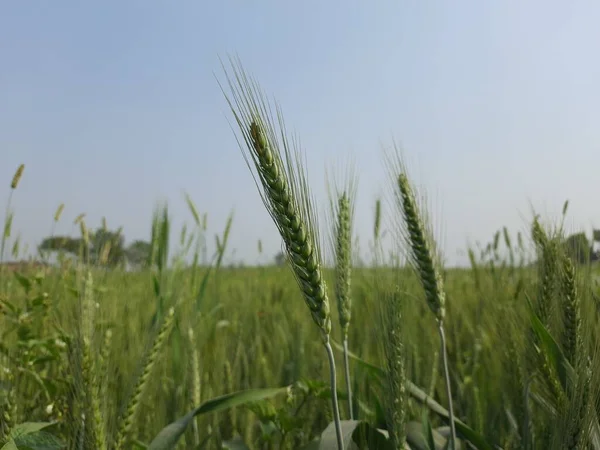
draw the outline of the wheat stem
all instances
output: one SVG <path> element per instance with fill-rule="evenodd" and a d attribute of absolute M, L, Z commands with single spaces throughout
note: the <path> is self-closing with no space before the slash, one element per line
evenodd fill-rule
<path fill-rule="evenodd" d="M 342 435 L 341 424 L 337 392 L 336 370 L 333 350 L 329 341 L 329 337 L 327 337 L 324 345 L 328 356 L 330 372 L 330 379 L 332 398 L 332 403 L 336 433 L 336 437 L 338 450 L 342 450 L 345 449 Z"/>
<path fill-rule="evenodd" d="M 335 290 L 339 320 L 344 348 L 344 368 L 346 385 L 348 396 L 348 407 L 350 419 L 354 420 L 353 402 L 348 352 L 348 335 L 351 318 L 352 306 L 351 286 L 352 266 L 352 237 L 354 210 L 354 203 L 356 188 L 356 179 L 350 168 L 347 174 L 347 179 L 344 183 L 343 190 L 336 186 L 335 195 L 330 194 L 331 205 L 330 206 L 331 220 L 334 224 L 331 236 L 331 246 L 335 255 Z"/>
<path fill-rule="evenodd" d="M 403 338 L 403 321 L 401 297 L 399 291 L 386 293 L 381 310 L 381 319 L 382 327 L 385 332 L 383 346 L 386 364 L 386 390 L 384 399 L 386 419 L 392 445 L 395 450 L 401 450 L 405 448 L 406 442 L 405 422 L 407 413 L 406 386 L 405 349 Z"/>
<path fill-rule="evenodd" d="M 445 331 L 442 323 L 440 320 L 438 327 L 440 337 L 441 345 L 442 359 L 443 363 L 445 380 L 447 397 L 448 397 L 448 407 L 451 435 L 451 449 L 456 449 L 456 429 L 454 419 L 454 414 L 452 396 L 450 378 L 446 342 Z"/>
<path fill-rule="evenodd" d="M 350 420 L 354 420 L 353 399 L 352 386 L 350 373 L 349 360 L 349 352 L 348 339 L 346 336 L 343 341 L 344 364 L 346 385 L 347 390 L 349 411 Z"/>
<path fill-rule="evenodd" d="M 448 407 L 451 432 L 449 441 L 451 450 L 456 448 L 456 432 L 454 422 L 453 402 L 451 394 L 451 385 L 447 357 L 446 339 L 444 329 L 445 307 L 446 297 L 442 275 L 440 259 L 435 250 L 435 242 L 429 233 L 417 203 L 416 197 L 403 165 L 401 163 L 400 172 L 396 179 L 398 200 L 404 221 L 403 226 L 405 240 L 410 250 L 409 255 L 411 263 L 418 273 L 425 294 L 426 302 L 436 319 L 439 333 L 449 407 Z"/>

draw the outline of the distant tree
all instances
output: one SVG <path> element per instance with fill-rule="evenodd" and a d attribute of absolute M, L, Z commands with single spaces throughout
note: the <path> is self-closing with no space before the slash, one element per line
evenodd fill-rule
<path fill-rule="evenodd" d="M 568 256 L 574 261 L 581 263 L 589 262 L 592 256 L 593 250 L 592 245 L 584 232 L 580 232 L 567 237 L 564 242 L 564 249 Z"/>
<path fill-rule="evenodd" d="M 114 231 L 107 230 L 103 228 L 98 228 L 90 237 L 90 258 L 95 264 L 113 267 L 126 263 L 126 255 L 124 245 L 124 238 L 120 230 Z"/>
<path fill-rule="evenodd" d="M 115 267 L 125 264 L 128 260 L 135 266 L 140 267 L 148 259 L 150 251 L 150 243 L 143 241 L 134 241 L 129 247 L 125 248 L 124 239 L 121 230 L 111 231 L 101 227 L 89 234 L 89 241 L 87 246 L 82 238 L 75 238 L 64 236 L 54 236 L 43 239 L 39 246 L 39 251 L 55 252 L 63 252 L 78 257 L 83 255 L 91 264 L 108 267 Z"/>
<path fill-rule="evenodd" d="M 133 266 L 137 268 L 142 268 L 148 266 L 152 247 L 150 243 L 146 241 L 140 240 L 136 240 L 127 247 L 125 251 L 127 261 Z"/>
<path fill-rule="evenodd" d="M 280 252 L 276 254 L 274 258 L 275 265 L 280 266 L 281 266 L 285 265 L 287 257 L 283 252 Z"/>
<path fill-rule="evenodd" d="M 593 231 L 592 238 L 593 242 L 592 243 L 592 249 L 591 260 L 594 261 L 599 261 L 600 259 L 600 251 L 598 250 L 594 250 L 599 247 L 594 247 L 594 244 L 600 244 L 600 229 L 594 229 Z"/>
<path fill-rule="evenodd" d="M 83 240 L 79 238 L 74 238 L 62 236 L 51 236 L 53 237 L 48 237 L 42 240 L 42 242 L 39 246 L 39 250 L 50 251 L 61 251 L 72 254 L 77 255 L 82 248 Z"/>

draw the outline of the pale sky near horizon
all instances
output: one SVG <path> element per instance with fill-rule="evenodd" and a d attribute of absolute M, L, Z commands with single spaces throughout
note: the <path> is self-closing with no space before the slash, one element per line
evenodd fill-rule
<path fill-rule="evenodd" d="M 227 120 L 231 117 L 216 79 L 225 80 L 218 60 L 237 53 L 247 71 L 281 104 L 288 128 L 300 136 L 314 193 L 322 208 L 326 205 L 324 169 L 352 155 L 359 172 L 356 229 L 364 252 L 372 234 L 374 199 L 389 192 L 381 146 L 398 142 L 416 180 L 430 194 L 434 226 L 449 264 L 464 263 L 467 243 L 489 241 L 496 230 L 505 225 L 513 232 L 527 231 L 531 204 L 546 217 L 558 215 L 566 198 L 570 201 L 569 224 L 589 230 L 600 223 L 597 183 L 600 166 L 600 61 L 597 56 L 600 39 L 600 2 L 545 0 L 484 2 L 475 0 L 437 1 L 213 1 L 114 1 L 91 2 L 6 0 L 0 3 L 0 199 L 7 199 L 11 175 L 21 162 L 27 167 L 13 201 L 15 231 L 33 246 L 50 232 L 54 211 L 62 201 L 67 206 L 56 233 L 74 233 L 73 218 L 85 211 L 88 226 L 99 226 L 102 215 L 114 229 L 123 225 L 127 241 L 149 237 L 151 214 L 157 201 L 168 200 L 176 242 L 181 223 L 193 221 L 182 194 L 188 191 L 202 213 L 208 213 L 210 247 L 232 209 L 235 213 L 229 257 L 250 264 L 271 259 L 280 248 L 280 239 L 262 203 Z M 258 258 L 257 240 L 261 238 L 266 254 Z"/>

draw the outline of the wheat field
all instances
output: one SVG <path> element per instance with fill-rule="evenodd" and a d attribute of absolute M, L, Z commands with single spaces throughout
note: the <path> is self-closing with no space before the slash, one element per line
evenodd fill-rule
<path fill-rule="evenodd" d="M 222 263 L 232 220 L 218 237 L 218 250 L 208 264 L 199 264 L 204 220 L 189 199 L 194 224 L 180 234 L 185 253 L 173 255 L 169 240 L 170 220 L 165 208 L 155 212 L 148 264 L 140 270 L 129 271 L 100 264 L 112 251 L 107 246 L 93 262 L 87 246 L 93 237 L 83 217 L 78 220 L 82 246 L 77 258 L 65 259 L 62 265 L 0 266 L 0 448 L 71 449 L 179 448 L 202 449 L 517 449 L 600 449 L 598 332 L 599 290 L 595 265 L 578 262 L 568 250 L 562 228 L 544 226 L 539 218 L 532 219 L 531 236 L 511 236 L 506 229 L 499 231 L 482 252 L 470 251 L 470 269 L 444 269 L 430 224 L 400 158 L 388 160 L 394 209 L 385 212 L 377 202 L 370 267 L 356 267 L 352 256 L 355 174 L 351 169 L 331 188 L 331 215 L 326 219 L 319 217 L 293 143 L 281 138 L 280 121 L 271 117 L 258 87 L 236 64 L 223 88 L 240 134 L 239 143 L 267 208 L 284 242 L 286 258 L 282 266 L 227 267 Z M 19 260 L 19 242 L 13 238 L 11 198 L 27 171 L 21 166 L 11 183 L 0 258 Z M 379 244 L 381 215 L 385 213 L 396 226 L 391 258 Z M 317 220 L 327 220 L 330 236 L 318 236 Z M 325 254 L 334 255 L 335 267 L 323 265 Z M 523 240 L 534 244 L 533 264 Z"/>

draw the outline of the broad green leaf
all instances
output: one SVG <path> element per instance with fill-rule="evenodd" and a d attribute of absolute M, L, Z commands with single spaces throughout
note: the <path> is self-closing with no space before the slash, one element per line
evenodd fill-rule
<path fill-rule="evenodd" d="M 366 421 L 362 421 L 355 430 L 352 436 L 353 442 L 356 443 L 361 450 L 366 449 L 370 449 L 393 450 L 392 442 L 389 439 L 389 434 L 387 430 L 378 429 L 374 427 Z"/>
<path fill-rule="evenodd" d="M 349 420 L 345 420 L 341 422 L 342 435 L 344 442 L 344 450 L 393 450 L 390 442 L 387 437 L 387 432 L 373 428 L 366 421 Z M 321 435 L 321 439 L 319 443 L 318 450 L 338 450 L 335 423 L 331 422 Z"/>
<path fill-rule="evenodd" d="M 447 426 L 439 427 L 438 427 L 432 431 L 439 433 L 445 440 L 446 438 L 446 445 L 444 446 L 444 450 L 448 450 L 451 449 L 450 442 L 450 433 L 452 433 L 449 426 L 445 425 Z M 461 450 L 459 449 L 463 448 L 463 444 L 461 440 L 460 440 L 457 435 L 456 440 L 456 450 Z"/>
<path fill-rule="evenodd" d="M 407 441 L 413 450 L 442 450 L 448 440 L 434 430 L 432 430 L 430 426 L 427 433 L 424 432 L 425 425 L 416 421 L 411 421 L 406 424 L 406 431 Z M 430 436 L 426 435 L 430 432 Z M 428 420 L 426 424 L 429 424 Z"/>
<path fill-rule="evenodd" d="M 13 427 L 10 433 L 9 438 L 15 439 L 22 436 L 38 432 L 43 429 L 48 427 L 54 425 L 55 422 L 23 422 L 25 423 L 18 424 Z"/>
<path fill-rule="evenodd" d="M 0 450 L 19 450 L 14 440 L 10 439 L 9 441 L 4 444 Z"/>
<path fill-rule="evenodd" d="M 411 382 L 407 380 L 406 387 L 410 396 L 426 406 L 445 420 L 449 422 L 449 413 L 445 408 L 430 397 L 421 389 Z M 454 421 L 457 432 L 462 438 L 468 441 L 479 450 L 494 450 L 495 447 L 492 444 L 488 443 L 486 439 L 463 422 L 455 418 Z M 365 361 L 352 352 L 348 352 L 348 356 L 354 360 L 362 367 L 374 375 L 382 381 L 385 377 L 385 371 L 381 368 Z M 334 347 L 340 351 L 343 351 L 343 347 L 336 342 L 332 341 Z"/>
<path fill-rule="evenodd" d="M 423 409 L 422 418 L 422 428 L 423 436 L 425 436 L 428 449 L 431 450 L 436 450 L 436 444 L 434 438 L 433 431 L 429 419 L 428 414 L 428 410 Z"/>
<path fill-rule="evenodd" d="M 16 271 L 12 273 L 14 276 L 24 289 L 26 293 L 29 293 L 31 289 L 31 281 L 26 277 L 20 273 Z"/>
<path fill-rule="evenodd" d="M 250 450 L 248 446 L 246 444 L 242 439 L 242 438 L 238 436 L 228 441 L 226 441 L 222 442 L 222 447 L 223 449 L 234 450 Z"/>
<path fill-rule="evenodd" d="M 317 439 L 310 442 L 304 446 L 297 450 L 319 450 L 320 446 L 320 440 Z"/>
<path fill-rule="evenodd" d="M 22 435 L 13 439 L 19 449 L 36 450 L 58 450 L 63 449 L 67 446 L 62 441 L 52 434 L 46 431 L 43 430 Z"/>
<path fill-rule="evenodd" d="M 60 440 L 50 433 L 41 430 L 50 426 L 54 425 L 54 422 L 27 422 L 17 425 L 11 430 L 8 440 L 0 450 L 60 450 L 66 446 Z"/>
<path fill-rule="evenodd" d="M 319 445 L 318 450 L 338 450 L 335 423 L 331 422 L 328 426 L 322 433 Z M 359 450 L 358 446 L 351 441 L 352 434 L 356 428 L 360 423 L 360 421 L 352 420 L 343 420 L 341 423 L 343 441 L 345 446 L 344 450 Z"/>
<path fill-rule="evenodd" d="M 534 311 L 531 302 L 528 297 L 527 301 L 530 309 L 531 319 L 531 325 L 538 338 L 541 349 L 552 365 L 559 378 L 562 388 L 566 391 L 574 382 L 577 377 L 573 368 L 555 340 Z"/>
<path fill-rule="evenodd" d="M 597 413 L 594 412 L 595 417 L 592 424 L 592 428 L 591 441 L 594 450 L 600 450 L 600 423 L 598 419 Z"/>
<path fill-rule="evenodd" d="M 479 450 L 493 450 L 494 446 L 487 442 L 485 438 L 463 422 L 455 418 L 454 422 L 456 429 L 458 435 L 468 441 Z M 449 412 L 442 406 L 428 396 L 425 392 L 409 381 L 407 381 L 407 388 L 411 396 L 425 405 L 431 410 L 447 421 L 449 422 Z"/>
<path fill-rule="evenodd" d="M 348 351 L 348 356 L 358 362 L 360 366 L 368 372 L 376 376 L 380 379 L 384 379 L 386 375 L 384 370 L 381 368 L 364 360 L 357 355 L 350 351 Z M 344 349 L 342 345 L 331 339 L 331 342 L 335 348 L 339 351 L 343 353 Z"/>
<path fill-rule="evenodd" d="M 254 389 L 236 392 L 218 397 L 208 401 L 179 419 L 163 428 L 149 445 L 147 450 L 168 450 L 174 448 L 180 438 L 195 416 L 220 411 L 251 402 L 260 400 L 271 397 L 286 391 L 290 387 L 280 387 L 282 388 L 259 389 Z"/>
<path fill-rule="evenodd" d="M 450 439 L 451 430 L 449 426 L 442 426 L 434 429 L 434 433 L 437 433 L 436 432 L 440 435 L 446 440 L 446 444 L 444 448 L 444 450 L 450 449 L 450 442 L 449 437 Z M 459 450 L 464 447 L 463 441 L 459 440 L 457 435 L 456 449 Z M 499 446 L 497 449 L 500 450 Z"/>

